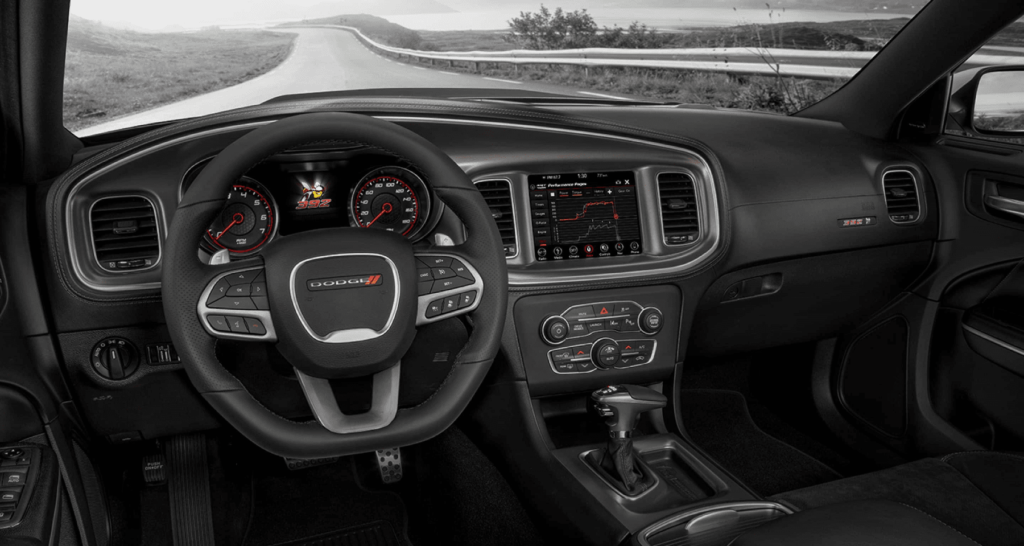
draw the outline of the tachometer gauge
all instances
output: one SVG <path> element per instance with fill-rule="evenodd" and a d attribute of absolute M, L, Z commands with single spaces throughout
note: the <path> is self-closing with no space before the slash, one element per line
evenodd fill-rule
<path fill-rule="evenodd" d="M 354 187 L 350 209 L 355 223 L 358 227 L 389 230 L 411 238 L 419 232 L 429 216 L 429 191 L 422 179 L 414 173 L 406 169 L 398 167 L 383 167 L 370 172 Z"/>
<path fill-rule="evenodd" d="M 207 230 L 207 239 L 214 247 L 226 249 L 235 255 L 242 255 L 256 251 L 274 236 L 277 226 L 276 206 L 266 189 L 252 178 L 244 177 L 230 189 L 227 201 L 220 214 Z"/>

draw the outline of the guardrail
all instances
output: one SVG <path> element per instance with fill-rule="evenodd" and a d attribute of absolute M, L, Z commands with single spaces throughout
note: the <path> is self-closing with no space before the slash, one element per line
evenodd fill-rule
<path fill-rule="evenodd" d="M 633 49 L 594 48 L 561 50 L 526 50 L 447 52 L 425 51 L 393 47 L 378 43 L 365 35 L 357 28 L 339 25 L 308 25 L 315 28 L 331 28 L 351 32 L 367 47 L 377 52 L 398 57 L 434 62 L 489 63 L 508 64 L 516 66 L 533 65 L 567 65 L 585 67 L 633 67 L 715 72 L 735 74 L 798 77 L 812 79 L 848 79 L 857 73 L 862 65 L 874 56 L 875 52 L 806 50 L 767 48 Z M 798 60 L 829 62 L 833 65 L 798 64 Z M 729 59 L 743 59 L 734 62 Z M 840 66 L 844 64 L 857 66 Z"/>

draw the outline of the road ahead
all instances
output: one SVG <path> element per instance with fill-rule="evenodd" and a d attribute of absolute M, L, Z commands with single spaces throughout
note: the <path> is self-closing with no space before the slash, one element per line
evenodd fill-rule
<path fill-rule="evenodd" d="M 502 88 L 576 94 L 581 90 L 529 82 L 516 82 L 426 68 L 396 62 L 373 53 L 348 32 L 331 29 L 311 29 L 289 30 L 299 34 L 291 55 L 276 68 L 254 79 L 237 85 L 89 127 L 75 133 L 82 136 L 151 123 L 206 115 L 235 108 L 254 105 L 282 95 L 354 89 L 426 87 L 485 88 Z M 613 96 L 581 92 L 585 95 L 614 98 Z"/>

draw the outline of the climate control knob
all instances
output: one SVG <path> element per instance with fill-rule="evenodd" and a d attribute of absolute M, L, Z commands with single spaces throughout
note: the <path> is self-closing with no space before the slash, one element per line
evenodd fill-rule
<path fill-rule="evenodd" d="M 638 324 L 641 331 L 648 335 L 654 335 L 660 332 L 664 321 L 664 317 L 662 313 L 659 309 L 653 307 L 649 307 L 642 310 L 639 316 Z"/>
<path fill-rule="evenodd" d="M 618 343 L 614 340 L 608 338 L 604 338 L 595 342 L 591 351 L 591 358 L 596 367 L 607 369 L 614 367 L 619 362 L 621 353 Z"/>
<path fill-rule="evenodd" d="M 558 315 L 547 318 L 543 323 L 541 329 L 541 335 L 545 342 L 551 345 L 557 345 L 566 339 L 569 334 L 569 325 L 566 319 Z"/>

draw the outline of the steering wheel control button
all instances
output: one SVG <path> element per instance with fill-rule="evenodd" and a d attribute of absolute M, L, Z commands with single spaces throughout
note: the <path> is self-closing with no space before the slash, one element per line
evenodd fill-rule
<path fill-rule="evenodd" d="M 251 298 L 245 297 L 233 297 L 229 296 L 221 299 L 208 306 L 217 309 L 251 310 L 255 310 L 256 308 L 254 303 Z"/>
<path fill-rule="evenodd" d="M 450 278 L 442 279 L 434 281 L 431 293 L 437 293 L 460 288 L 474 284 L 472 280 L 460 277 L 452 277 Z"/>
<path fill-rule="evenodd" d="M 649 335 L 655 335 L 661 330 L 664 321 L 664 317 L 661 311 L 656 308 L 651 307 L 643 310 L 639 316 L 639 326 L 642 332 Z"/>
<path fill-rule="evenodd" d="M 245 319 L 245 320 L 249 335 L 255 335 L 259 336 L 266 335 L 267 331 L 262 322 L 257 318 L 249 317 Z"/>
<path fill-rule="evenodd" d="M 231 333 L 247 334 L 249 333 L 248 329 L 246 325 L 246 321 L 244 318 L 233 316 L 227 316 L 226 319 L 230 329 Z"/>
<path fill-rule="evenodd" d="M 231 274 L 225 277 L 231 285 L 250 284 L 257 281 L 257 277 L 261 277 L 263 274 L 263 269 L 255 269 Z"/>
<path fill-rule="evenodd" d="M 452 266 L 453 258 L 446 256 L 423 256 L 418 258 L 419 260 L 430 268 L 449 268 Z"/>
<path fill-rule="evenodd" d="M 474 290 L 460 294 L 459 309 L 463 309 L 472 306 L 476 299 L 477 295 L 477 291 Z"/>
<path fill-rule="evenodd" d="M 450 267 L 446 267 L 444 268 L 435 268 L 431 270 L 432 277 L 436 280 L 450 278 L 456 276 L 456 272 Z"/>
<path fill-rule="evenodd" d="M 216 283 L 207 300 L 207 306 L 218 300 L 228 295 L 229 290 L 231 286 L 227 279 L 225 278 Z"/>
<path fill-rule="evenodd" d="M 443 304 L 443 312 L 444 314 L 452 312 L 458 309 L 459 297 L 457 296 L 450 296 L 445 298 Z"/>
<path fill-rule="evenodd" d="M 566 339 L 569 335 L 570 329 L 568 321 L 560 316 L 553 316 L 546 319 L 541 326 L 541 335 L 544 341 L 551 345 L 557 345 Z"/>
<path fill-rule="evenodd" d="M 251 285 L 250 293 L 254 297 L 267 297 L 267 288 L 265 282 L 256 282 Z"/>
<path fill-rule="evenodd" d="M 218 315 L 210 315 L 206 318 L 210 326 L 210 327 L 217 331 L 222 332 L 230 332 L 231 330 L 229 326 L 225 317 Z"/>
<path fill-rule="evenodd" d="M 418 296 L 421 296 L 430 294 L 432 290 L 433 284 L 433 280 L 426 280 L 418 283 L 417 292 Z"/>
<path fill-rule="evenodd" d="M 444 299 L 439 299 L 433 301 L 428 304 L 425 314 L 426 318 L 432 318 L 436 317 L 440 315 L 444 312 Z"/>
<path fill-rule="evenodd" d="M 431 269 L 427 268 L 418 268 L 417 271 L 417 282 L 432 281 L 434 277 L 432 276 Z"/>
<path fill-rule="evenodd" d="M 460 261 L 454 258 L 451 265 L 452 270 L 454 270 L 457 276 L 471 280 L 476 281 L 472 274 L 470 270 Z"/>
<path fill-rule="evenodd" d="M 231 286 L 228 292 L 229 297 L 249 297 L 252 285 L 248 284 L 243 285 L 235 285 Z"/>
<path fill-rule="evenodd" d="M 268 310 L 270 309 L 268 297 L 251 297 L 252 300 L 257 310 Z"/>

